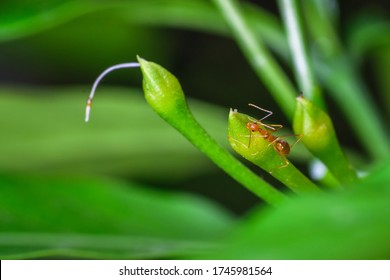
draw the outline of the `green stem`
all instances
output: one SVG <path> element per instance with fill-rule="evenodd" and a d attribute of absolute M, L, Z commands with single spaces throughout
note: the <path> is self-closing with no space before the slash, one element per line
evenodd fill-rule
<path fill-rule="evenodd" d="M 288 78 L 265 47 L 260 39 L 245 19 L 243 13 L 236 0 L 214 0 L 232 31 L 233 35 L 250 63 L 259 77 L 267 87 L 282 110 L 289 119 L 292 120 L 294 114 L 296 91 Z"/>
<path fill-rule="evenodd" d="M 325 104 L 315 80 L 311 65 L 307 53 L 304 40 L 304 35 L 302 31 L 300 16 L 297 6 L 296 0 L 279 0 L 278 3 L 283 16 L 283 20 L 288 39 L 291 56 L 295 73 L 296 80 L 306 99 L 311 101 L 318 106 L 324 108 Z"/>
<path fill-rule="evenodd" d="M 195 119 L 189 109 L 183 92 L 179 83 L 175 77 L 165 69 L 158 65 L 138 57 L 143 76 L 143 86 L 146 100 L 156 113 L 188 139 L 192 144 L 205 154 L 218 166 L 238 182 L 255 194 L 269 203 L 275 205 L 283 201 L 285 197 L 282 193 L 272 187 L 256 175 L 217 143 L 203 128 Z"/>

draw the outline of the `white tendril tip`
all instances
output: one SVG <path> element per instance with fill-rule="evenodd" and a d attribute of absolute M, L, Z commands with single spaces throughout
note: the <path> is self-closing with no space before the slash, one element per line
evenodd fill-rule
<path fill-rule="evenodd" d="M 88 122 L 89 120 L 90 111 L 92 106 L 92 99 L 90 98 L 88 98 L 87 103 L 86 109 L 85 122 Z"/>
<path fill-rule="evenodd" d="M 87 103 L 86 109 L 85 122 L 89 122 L 90 113 L 92 105 L 92 100 L 94 96 L 97 86 L 106 75 L 111 72 L 119 69 L 140 67 L 140 64 L 135 62 L 132 62 L 128 63 L 124 63 L 115 65 L 108 68 L 101 73 L 95 81 L 92 87 Z"/>

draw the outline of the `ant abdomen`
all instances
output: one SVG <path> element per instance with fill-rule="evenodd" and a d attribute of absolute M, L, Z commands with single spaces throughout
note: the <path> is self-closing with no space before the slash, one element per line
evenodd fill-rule
<path fill-rule="evenodd" d="M 275 146 L 276 150 L 281 154 L 285 155 L 285 156 L 289 154 L 290 152 L 290 146 L 288 142 L 284 140 L 280 139 L 276 142 Z"/>

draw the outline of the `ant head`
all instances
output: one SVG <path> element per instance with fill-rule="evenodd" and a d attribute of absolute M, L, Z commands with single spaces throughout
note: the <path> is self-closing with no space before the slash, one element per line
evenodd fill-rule
<path fill-rule="evenodd" d="M 250 122 L 246 124 L 247 129 L 252 130 L 250 131 L 254 132 L 259 130 L 259 125 L 255 122 Z"/>

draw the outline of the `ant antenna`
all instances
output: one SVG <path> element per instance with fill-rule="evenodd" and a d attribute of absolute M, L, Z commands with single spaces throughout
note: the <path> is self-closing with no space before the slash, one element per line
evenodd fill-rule
<path fill-rule="evenodd" d="M 248 105 L 263 111 L 269 113 L 258 121 L 261 121 L 267 118 L 273 114 L 273 112 L 262 108 L 256 105 L 249 103 Z"/>
<path fill-rule="evenodd" d="M 92 105 L 92 100 L 94 96 L 97 86 L 106 75 L 111 72 L 119 69 L 130 68 L 140 67 L 140 64 L 135 62 L 131 62 L 133 63 L 124 63 L 115 65 L 108 68 L 101 73 L 95 81 L 92 87 L 89 97 L 87 101 L 86 109 L 85 122 L 89 121 L 90 112 Z"/>

